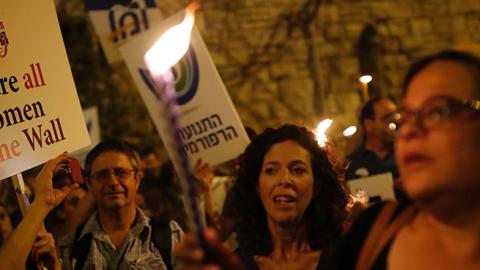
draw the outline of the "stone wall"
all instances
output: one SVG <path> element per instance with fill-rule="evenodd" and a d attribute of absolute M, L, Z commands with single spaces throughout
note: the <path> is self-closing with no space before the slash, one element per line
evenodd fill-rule
<path fill-rule="evenodd" d="M 359 1 L 343 0 L 245 0 L 241 1 L 219 0 L 208 0 L 197 14 L 196 24 L 201 32 L 244 124 L 260 131 L 266 127 L 287 122 L 303 123 L 312 126 L 325 117 L 333 117 L 334 121 L 330 134 L 341 149 L 345 149 L 347 141 L 341 137 L 341 131 L 349 125 L 356 124 L 356 114 L 361 104 L 358 77 L 365 72 L 372 73 L 374 80 L 370 89 L 371 95 L 389 95 L 397 96 L 404 71 L 411 61 L 423 55 L 456 45 L 474 45 L 480 42 L 480 0 L 370 0 Z M 156 141 L 156 135 L 141 103 L 133 100 L 139 98 L 124 66 L 120 64 L 113 67 L 107 66 L 102 58 L 98 43 L 91 33 L 85 40 L 91 48 L 92 59 L 99 62 L 94 66 L 107 72 L 108 76 L 98 73 L 90 79 L 76 77 L 83 106 L 99 104 L 106 136 L 119 136 L 134 141 Z M 62 10 L 61 19 L 68 26 L 70 21 L 85 21 L 81 1 L 68 0 Z M 175 13 L 191 1 L 182 0 L 156 0 L 165 16 Z M 76 44 L 72 43 L 66 38 L 74 73 L 81 74 L 86 67 L 78 67 L 79 58 L 74 53 Z M 118 109 L 108 109 L 113 103 Z M 123 104 L 127 97 L 129 104 Z"/>

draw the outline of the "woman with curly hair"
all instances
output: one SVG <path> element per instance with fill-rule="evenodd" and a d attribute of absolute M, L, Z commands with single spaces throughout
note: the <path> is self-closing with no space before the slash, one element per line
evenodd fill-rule
<path fill-rule="evenodd" d="M 233 204 L 236 214 L 236 229 L 238 244 L 237 253 L 248 269 L 309 269 L 321 269 L 321 256 L 325 257 L 342 233 L 342 224 L 344 220 L 346 199 L 345 194 L 338 181 L 337 169 L 329 157 L 327 151 L 319 146 L 313 133 L 306 128 L 293 125 L 285 125 L 277 129 L 268 128 L 250 143 L 245 152 L 238 177 L 233 187 Z"/>
<path fill-rule="evenodd" d="M 277 129 L 269 128 L 252 140 L 245 152 L 241 162 L 239 174 L 232 189 L 232 206 L 236 221 L 234 230 L 237 234 L 238 248 L 235 255 L 220 243 L 218 235 L 212 230 L 206 230 L 204 236 L 207 252 L 204 251 L 193 234 L 187 234 L 182 242 L 175 249 L 176 257 L 183 262 L 181 269 L 187 270 L 200 269 L 227 269 L 231 270 L 258 269 L 262 270 L 275 269 L 300 269 L 305 270 L 326 269 L 326 262 L 342 232 L 342 226 L 345 216 L 346 196 L 337 178 L 344 172 L 344 168 L 337 166 L 326 149 L 319 146 L 313 133 L 306 128 L 293 125 L 285 125 Z"/>

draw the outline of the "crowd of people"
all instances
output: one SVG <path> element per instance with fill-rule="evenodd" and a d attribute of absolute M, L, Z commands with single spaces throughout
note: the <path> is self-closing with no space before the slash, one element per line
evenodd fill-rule
<path fill-rule="evenodd" d="M 365 103 L 358 119 L 365 131 L 361 145 L 345 160 L 329 147 L 320 146 L 309 128 L 290 124 L 268 129 L 257 135 L 253 135 L 244 153 L 224 168 L 214 168 L 201 160 L 196 161 L 194 168 L 198 204 L 203 208 L 204 225 L 208 227 L 201 238 L 190 230 L 188 213 L 172 162 L 161 164 L 153 149 L 143 148 L 138 153 L 134 146 L 122 141 L 103 141 L 88 153 L 84 166 L 85 186 L 73 183 L 57 188 L 52 180 L 56 167 L 69 157 L 65 153 L 47 162 L 32 181 L 33 202 L 17 226 L 7 206 L 0 204 L 0 269 L 21 269 L 32 267 L 43 267 L 47 269 L 243 269 L 303 269 L 480 269 L 480 179 L 474 168 L 480 163 L 480 69 L 480 60 L 470 54 L 458 51 L 443 51 L 414 62 L 406 73 L 402 88 L 401 103 L 397 106 L 390 98 L 376 97 Z M 398 201 L 379 202 L 366 209 L 350 224 L 351 206 L 349 192 L 343 181 L 386 172 L 393 174 Z"/>

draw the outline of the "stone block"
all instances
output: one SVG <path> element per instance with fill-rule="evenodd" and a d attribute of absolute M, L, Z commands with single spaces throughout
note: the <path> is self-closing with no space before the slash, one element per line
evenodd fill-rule
<path fill-rule="evenodd" d="M 445 3 L 447 1 L 443 0 L 432 0 L 428 1 L 424 1 L 422 4 L 422 13 L 428 16 L 432 16 L 439 17 L 447 15 L 450 13 L 450 9 L 449 5 Z"/>
<path fill-rule="evenodd" d="M 344 2 L 343 1 L 340 3 L 338 3 L 339 14 L 340 18 L 346 22 L 366 22 L 370 21 L 371 17 L 371 12 L 369 3 L 365 2 L 366 1 Z"/>
<path fill-rule="evenodd" d="M 429 19 L 421 18 L 416 18 L 418 19 L 413 19 L 410 21 L 410 25 L 412 30 L 412 33 L 418 35 L 424 35 L 432 32 L 432 24 L 430 20 Z"/>
<path fill-rule="evenodd" d="M 410 64 L 410 60 L 409 59 L 406 55 L 402 55 L 398 54 L 397 57 L 397 68 L 399 68 L 401 69 L 408 66 Z"/>
<path fill-rule="evenodd" d="M 402 49 L 405 50 L 414 50 L 420 48 L 424 45 L 421 39 L 416 36 L 408 36 L 404 37 L 400 40 Z"/>
<path fill-rule="evenodd" d="M 450 34 L 452 31 L 453 26 L 452 28 L 453 21 L 451 18 L 437 17 L 432 19 L 432 27 L 434 32 L 441 33 Z"/>
<path fill-rule="evenodd" d="M 467 25 L 467 21 L 465 17 L 463 16 L 456 16 L 452 17 L 452 31 L 455 33 L 462 32 L 466 29 Z"/>
<path fill-rule="evenodd" d="M 479 12 L 480 10 L 480 1 L 474 0 L 465 0 L 461 1 L 455 0 L 450 0 L 449 3 L 450 12 L 453 14 L 464 13 Z"/>
<path fill-rule="evenodd" d="M 341 57 L 343 58 L 339 58 L 337 62 L 338 67 L 337 68 L 340 72 L 340 74 L 353 74 L 358 72 L 359 66 L 359 62 L 357 58 L 355 57 Z"/>
<path fill-rule="evenodd" d="M 341 93 L 354 91 L 355 92 L 359 90 L 360 88 L 360 82 L 359 84 L 358 79 L 358 75 L 353 77 L 356 79 L 353 82 L 347 78 L 352 77 L 350 76 L 336 76 L 329 78 L 330 80 L 329 84 L 330 86 L 329 92 L 332 93 Z"/>
<path fill-rule="evenodd" d="M 342 25 L 338 24 L 331 24 L 333 25 L 324 26 L 325 28 L 324 34 L 327 41 L 333 41 L 338 40 L 344 38 L 344 29 Z"/>
<path fill-rule="evenodd" d="M 270 109 L 270 102 L 264 101 L 258 102 L 260 101 L 255 101 L 257 102 L 252 102 L 250 105 L 250 110 L 253 115 L 259 120 L 263 120 L 264 121 L 268 120 L 271 116 Z"/>
<path fill-rule="evenodd" d="M 275 62 L 277 63 L 273 63 L 269 66 L 270 76 L 273 78 L 277 78 L 290 77 L 295 75 L 296 73 L 296 69 L 297 69 L 294 63 L 287 63 Z"/>
<path fill-rule="evenodd" d="M 313 96 L 313 89 L 311 81 L 301 80 L 290 80 L 286 81 L 282 81 L 280 84 L 279 96 L 281 101 L 288 109 L 294 113 L 302 116 L 307 115 L 313 114 L 314 110 L 313 105 L 314 100 L 312 100 Z"/>
<path fill-rule="evenodd" d="M 338 45 L 338 43 L 334 43 L 330 42 L 320 45 L 318 48 L 318 53 L 319 53 L 321 58 L 335 56 L 339 54 L 340 52 Z"/>
<path fill-rule="evenodd" d="M 256 101 L 265 102 L 269 102 L 267 101 L 274 102 L 277 98 L 276 93 L 268 89 L 267 86 L 262 83 L 258 82 L 260 83 L 254 83 L 252 84 L 253 88 L 252 100 L 258 102 Z"/>
<path fill-rule="evenodd" d="M 379 18 L 387 18 L 391 19 L 398 18 L 407 18 L 411 16 L 414 10 L 411 3 L 407 1 L 370 1 L 369 5 L 371 9 L 372 17 Z"/>
<path fill-rule="evenodd" d="M 262 125 L 262 121 L 259 121 L 259 119 L 253 115 L 251 111 L 249 106 L 236 106 L 236 109 L 239 116 L 243 124 L 246 126 L 252 127 L 253 129 L 258 131 L 263 130 Z"/>
<path fill-rule="evenodd" d="M 232 44 L 229 46 L 229 50 L 231 54 L 231 58 L 232 56 L 236 61 L 237 62 L 244 63 L 250 60 L 250 57 L 252 52 L 250 49 L 250 48 L 243 46 L 243 44 L 239 42 Z"/>
<path fill-rule="evenodd" d="M 355 23 L 353 22 L 346 25 L 346 36 L 348 39 L 352 39 L 354 40 L 358 39 L 364 28 L 364 24 L 360 23 Z"/>
<path fill-rule="evenodd" d="M 391 36 L 395 36 L 397 37 L 402 36 L 407 34 L 409 29 L 408 20 L 400 19 L 396 19 L 398 20 L 392 20 L 388 22 L 387 23 L 388 35 Z"/>
<path fill-rule="evenodd" d="M 390 1 L 389 2 L 385 1 L 377 1 L 369 3 L 370 7 L 373 16 L 376 17 L 384 18 L 389 16 L 394 10 L 395 6 L 395 4 Z"/>
<path fill-rule="evenodd" d="M 235 102 L 235 103 L 244 104 L 250 104 L 252 100 L 253 96 L 253 87 L 251 83 L 247 82 L 238 88 L 230 91 L 232 98 Z"/>
<path fill-rule="evenodd" d="M 392 69 L 396 67 L 396 62 L 395 55 L 394 55 L 388 54 L 390 55 L 384 55 L 382 58 L 383 66 L 387 69 Z"/>
<path fill-rule="evenodd" d="M 318 17 L 318 20 L 327 23 L 334 23 L 339 21 L 340 20 L 338 8 L 336 5 L 332 4 L 323 4 L 325 5 L 320 5 Z"/>
<path fill-rule="evenodd" d="M 274 118 L 283 119 L 288 119 L 292 117 L 292 114 L 285 105 L 279 102 L 275 101 L 271 103 L 271 109 L 272 115 Z"/>
<path fill-rule="evenodd" d="M 390 38 L 386 38 L 383 43 L 384 49 L 387 52 L 397 52 L 400 50 L 401 44 L 400 46 L 400 42 L 397 37 L 392 37 Z"/>

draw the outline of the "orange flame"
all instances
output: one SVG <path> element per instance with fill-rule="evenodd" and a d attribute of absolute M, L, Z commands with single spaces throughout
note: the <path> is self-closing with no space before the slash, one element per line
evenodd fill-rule
<path fill-rule="evenodd" d="M 165 73 L 181 59 L 188 49 L 190 43 L 191 33 L 194 23 L 194 12 L 201 6 L 196 0 L 190 4 L 186 9 L 185 17 L 181 23 L 174 26 L 167 30 L 155 43 L 147 52 L 144 59 L 150 72 L 155 76 L 161 75 Z"/>

